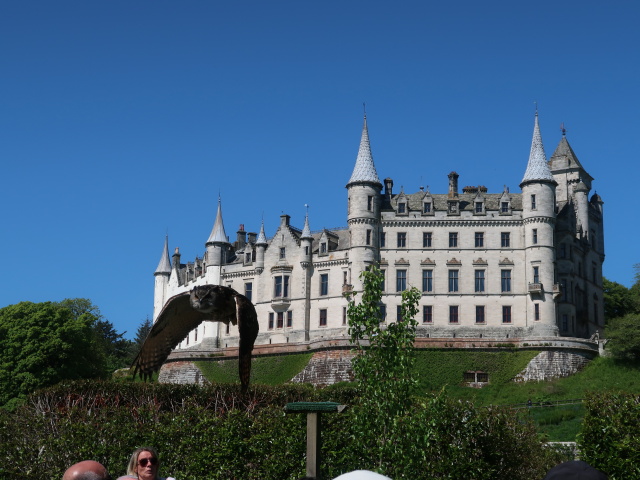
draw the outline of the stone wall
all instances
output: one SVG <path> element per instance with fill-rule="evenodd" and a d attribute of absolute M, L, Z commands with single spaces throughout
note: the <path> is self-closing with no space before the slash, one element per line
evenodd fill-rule
<path fill-rule="evenodd" d="M 566 351 L 554 350 L 547 350 L 540 353 L 530 361 L 526 368 L 514 378 L 514 382 L 540 381 L 569 376 L 575 374 L 587 365 L 595 356 L 587 352 Z"/>
<path fill-rule="evenodd" d="M 210 383 L 203 375 L 199 368 L 193 363 L 189 361 L 177 361 L 163 364 L 160 370 L 158 380 L 159 383 L 188 384 L 194 384 L 205 385 Z"/>
<path fill-rule="evenodd" d="M 353 380 L 353 372 L 351 366 L 351 361 L 354 355 L 351 351 L 345 350 L 326 350 L 314 353 L 314 354 L 305 368 L 291 380 L 295 383 L 310 383 L 316 386 L 323 386 L 330 385 L 341 382 L 348 382 Z"/>

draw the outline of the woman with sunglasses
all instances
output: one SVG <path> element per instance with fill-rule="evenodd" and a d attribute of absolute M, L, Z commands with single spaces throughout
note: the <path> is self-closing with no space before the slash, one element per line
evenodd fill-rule
<path fill-rule="evenodd" d="M 142 447 L 134 450 L 127 467 L 127 476 L 121 477 L 117 480 L 127 480 L 131 479 L 146 480 L 176 480 L 172 477 L 158 477 L 159 463 L 158 456 L 156 450 L 152 447 Z"/>

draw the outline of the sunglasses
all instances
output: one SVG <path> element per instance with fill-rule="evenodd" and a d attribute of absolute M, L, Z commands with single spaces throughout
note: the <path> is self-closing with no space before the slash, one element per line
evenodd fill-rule
<path fill-rule="evenodd" d="M 155 465 L 158 463 L 158 459 L 153 457 L 148 459 L 146 458 L 142 458 L 144 459 L 139 460 L 138 464 L 143 467 L 146 467 L 147 465 L 148 464 Z"/>

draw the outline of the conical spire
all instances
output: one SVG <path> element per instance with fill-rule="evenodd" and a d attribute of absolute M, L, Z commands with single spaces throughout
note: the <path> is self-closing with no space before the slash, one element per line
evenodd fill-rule
<path fill-rule="evenodd" d="M 208 244 L 213 243 L 228 243 L 227 237 L 225 232 L 222 218 L 221 205 L 221 200 L 219 196 L 218 201 L 218 205 L 216 217 L 214 225 L 211 233 L 206 243 Z"/>
<path fill-rule="evenodd" d="M 361 140 L 355 166 L 351 177 L 348 184 L 363 182 L 381 184 L 375 168 L 371 151 L 368 132 L 367 121 L 365 112 Z"/>
<path fill-rule="evenodd" d="M 302 232 L 301 238 L 312 238 L 312 237 L 309 225 L 308 216 L 308 211 L 305 217 L 305 223 Z"/>
<path fill-rule="evenodd" d="M 168 247 L 168 234 L 165 238 L 165 242 L 164 247 L 160 261 L 154 274 L 171 274 L 171 264 L 169 256 Z"/>
<path fill-rule="evenodd" d="M 264 229 L 264 222 L 262 222 L 260 231 L 256 241 L 256 245 L 266 245 L 267 241 Z"/>
<path fill-rule="evenodd" d="M 549 181 L 556 182 L 551 172 L 547 163 L 541 136 L 538 120 L 538 114 L 536 110 L 533 137 L 531 146 L 530 155 L 526 171 L 521 184 L 532 181 Z"/>

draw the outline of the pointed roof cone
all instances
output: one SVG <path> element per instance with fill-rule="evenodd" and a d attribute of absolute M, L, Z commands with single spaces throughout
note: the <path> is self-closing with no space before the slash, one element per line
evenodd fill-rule
<path fill-rule="evenodd" d="M 219 196 L 218 201 L 218 205 L 216 217 L 214 225 L 211 233 L 206 243 L 206 244 L 215 243 L 228 243 L 227 237 L 224 229 L 222 217 L 221 206 L 221 200 Z"/>
<path fill-rule="evenodd" d="M 355 166 L 351 177 L 347 185 L 364 182 L 370 183 L 381 184 L 375 168 L 371 151 L 367 124 L 366 115 L 365 113 L 361 140 Z"/>
<path fill-rule="evenodd" d="M 549 161 L 549 165 L 552 170 L 569 168 L 582 170 L 581 176 L 585 177 L 589 182 L 594 180 L 584 169 L 564 134 Z M 564 163 L 566 158 L 566 164 Z"/>
<path fill-rule="evenodd" d="M 267 241 L 264 229 L 264 222 L 262 222 L 260 231 L 256 241 L 256 245 L 266 245 Z"/>
<path fill-rule="evenodd" d="M 306 238 L 312 238 L 308 220 L 308 213 L 305 217 L 305 223 L 302 232 L 301 238 L 305 239 Z"/>
<path fill-rule="evenodd" d="M 538 113 L 536 112 L 535 117 L 534 130 L 529 159 L 527 167 L 521 185 L 528 182 L 535 181 L 545 181 L 556 182 L 551 172 L 547 163 L 541 136 L 538 120 Z"/>
<path fill-rule="evenodd" d="M 157 274 L 171 274 L 171 264 L 169 256 L 168 247 L 168 234 L 165 238 L 165 242 L 164 247 L 160 261 L 154 273 Z"/>

